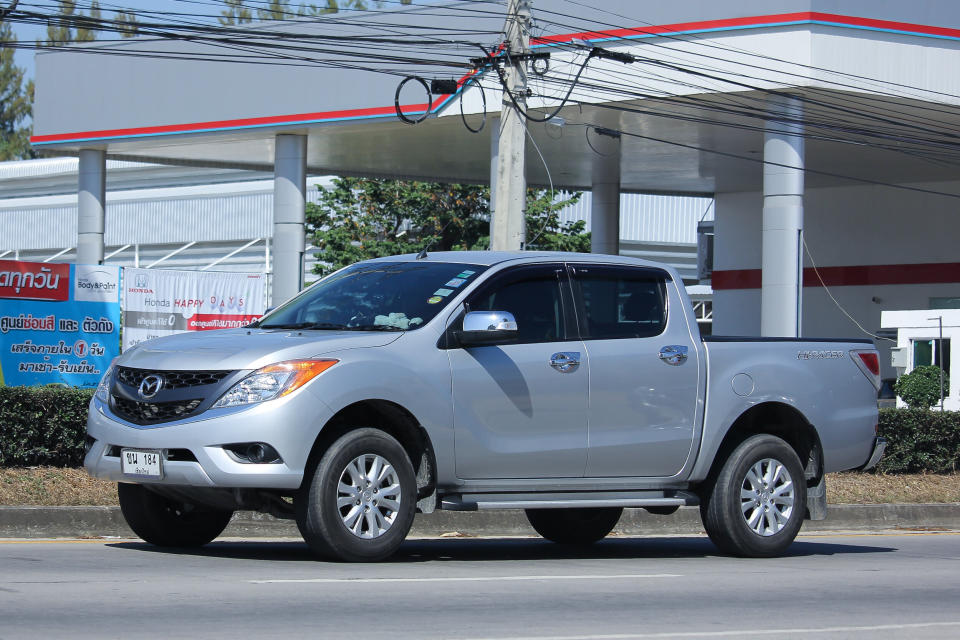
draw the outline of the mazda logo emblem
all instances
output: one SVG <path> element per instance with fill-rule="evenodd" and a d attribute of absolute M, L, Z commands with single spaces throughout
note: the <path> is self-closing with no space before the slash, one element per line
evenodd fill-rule
<path fill-rule="evenodd" d="M 161 390 L 164 381 L 162 377 L 158 375 L 149 375 L 144 377 L 138 389 L 138 394 L 140 398 L 145 400 L 152 398 Z"/>

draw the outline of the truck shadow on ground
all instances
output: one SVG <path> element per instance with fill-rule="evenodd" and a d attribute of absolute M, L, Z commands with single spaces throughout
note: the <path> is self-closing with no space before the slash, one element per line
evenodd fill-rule
<path fill-rule="evenodd" d="M 384 563 L 393 564 L 428 562 L 482 562 L 572 559 L 634 559 L 726 557 L 705 537 L 679 537 L 611 537 L 590 546 L 559 545 L 537 538 L 509 538 L 487 539 L 465 537 L 453 539 L 414 539 L 405 541 L 397 553 Z M 232 559 L 274 561 L 323 561 L 316 558 L 304 543 L 292 541 L 260 541 L 217 541 L 201 548 L 162 548 L 139 542 L 120 542 L 106 545 L 119 550 Z M 794 543 L 781 558 L 859 554 L 894 553 L 898 548 L 886 546 L 842 543 L 833 538 L 829 540 L 803 539 Z"/>

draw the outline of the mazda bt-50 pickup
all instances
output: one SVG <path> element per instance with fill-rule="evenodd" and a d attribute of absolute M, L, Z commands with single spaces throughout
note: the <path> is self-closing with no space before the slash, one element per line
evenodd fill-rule
<path fill-rule="evenodd" d="M 685 505 L 699 505 L 707 534 L 722 551 L 741 556 L 775 556 L 792 543 L 804 519 L 826 517 L 824 476 L 828 472 L 872 467 L 884 452 L 884 441 L 877 437 L 878 352 L 868 340 L 702 337 L 681 279 L 671 267 L 617 256 L 558 253 L 445 252 L 367 260 L 330 274 L 246 328 L 175 335 L 148 341 L 124 352 L 105 374 L 90 405 L 85 466 L 93 476 L 117 481 L 122 514 L 135 533 L 154 545 L 181 547 L 207 544 L 223 531 L 235 510 L 255 510 L 295 520 L 307 544 L 321 556 L 348 561 L 374 561 L 390 556 L 405 538 L 417 513 L 447 510 L 524 509 L 535 531 L 560 544 L 587 544 L 605 537 L 627 507 L 666 515 Z"/>

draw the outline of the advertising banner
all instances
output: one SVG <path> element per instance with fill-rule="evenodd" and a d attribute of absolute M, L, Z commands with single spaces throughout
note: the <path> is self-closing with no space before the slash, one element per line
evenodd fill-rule
<path fill-rule="evenodd" d="M 119 351 L 120 306 L 119 301 L 120 279 L 118 266 L 55 264 L 0 260 L 0 384 L 11 386 L 32 386 L 48 384 L 61 384 L 78 387 L 96 387 L 102 374 Z"/>
<path fill-rule="evenodd" d="M 261 274 L 224 272 L 180 271 L 125 268 L 124 273 L 123 306 L 124 310 L 123 331 L 123 350 L 153 338 L 188 331 L 198 331 L 242 327 L 263 315 L 265 310 L 264 299 L 265 276 Z"/>

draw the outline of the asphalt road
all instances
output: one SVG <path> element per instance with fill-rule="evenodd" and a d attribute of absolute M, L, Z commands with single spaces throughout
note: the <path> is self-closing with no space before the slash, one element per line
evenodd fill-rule
<path fill-rule="evenodd" d="M 803 638 L 960 638 L 960 533 L 927 533 L 910 535 L 819 535 L 798 538 L 788 557 L 770 560 L 746 560 L 717 556 L 709 541 L 700 537 L 610 538 L 586 550 L 571 551 L 537 539 L 439 539 L 407 541 L 394 561 L 370 565 L 333 564 L 315 561 L 302 543 L 289 541 L 217 542 L 196 553 L 172 553 L 131 541 L 0 541 L 0 638 L 161 638 L 250 637 L 391 639 L 396 638 L 552 638 L 585 639 L 757 637 Z"/>

